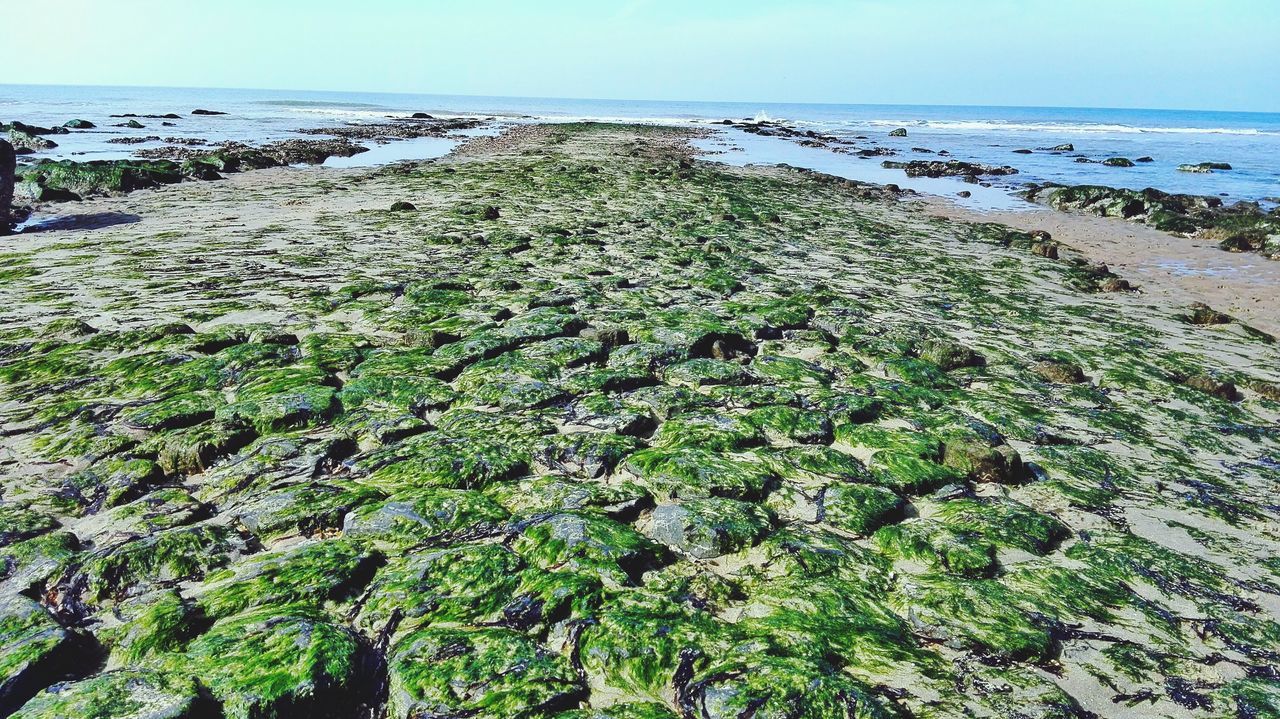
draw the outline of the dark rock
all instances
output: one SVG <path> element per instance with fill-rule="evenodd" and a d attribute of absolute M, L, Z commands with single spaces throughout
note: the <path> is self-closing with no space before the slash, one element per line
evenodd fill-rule
<path fill-rule="evenodd" d="M 906 128 L 899 128 L 890 132 L 889 135 L 891 137 L 907 137 L 908 134 Z"/>
<path fill-rule="evenodd" d="M 13 146 L 5 140 L 0 140 L 0 235 L 7 234 L 11 226 L 11 209 L 15 186 L 16 156 Z"/>
<path fill-rule="evenodd" d="M 1177 167 L 1177 171 L 1196 173 L 1210 173 L 1216 170 L 1231 170 L 1232 166 L 1228 163 L 1212 162 L 1203 162 L 1195 164 L 1182 164 Z"/>
<path fill-rule="evenodd" d="M 1122 157 L 1112 157 L 1114 158 L 1109 158 L 1103 161 L 1102 164 L 1109 167 L 1120 167 L 1124 168 L 1133 167 L 1134 165 L 1133 161 Z"/>
<path fill-rule="evenodd" d="M 435 119 L 432 115 L 422 112 L 414 112 L 411 117 L 413 119 Z"/>
<path fill-rule="evenodd" d="M 69 134 L 69 130 L 64 127 L 43 127 L 31 125 L 17 121 L 13 121 L 8 127 L 9 130 L 17 130 L 26 134 L 42 136 L 46 135 Z"/>
<path fill-rule="evenodd" d="M 500 209 L 494 206 L 486 206 L 483 211 L 483 219 L 488 220 L 497 220 L 500 216 Z"/>
<path fill-rule="evenodd" d="M 908 162 L 883 161 L 881 166 L 887 169 L 903 169 L 909 177 L 924 177 L 935 178 L 947 176 L 960 177 L 976 177 L 982 175 L 993 175 L 1004 176 L 1018 174 L 1018 169 L 1008 166 L 993 166 L 956 160 L 944 161 L 932 161 L 917 160 Z"/>
<path fill-rule="evenodd" d="M 965 190 L 956 193 L 957 196 L 961 198 L 970 198 L 972 195 L 972 191 Z"/>
<path fill-rule="evenodd" d="M 1235 319 L 1231 316 L 1218 311 L 1203 303 L 1196 302 L 1191 305 L 1188 312 L 1179 318 L 1191 325 L 1206 326 L 1229 324 Z"/>
<path fill-rule="evenodd" d="M 407 212 L 416 211 L 417 209 L 415 205 L 406 201 L 397 201 L 390 206 L 390 211 L 397 212 Z"/>
<path fill-rule="evenodd" d="M 64 128 L 77 129 L 92 129 L 96 127 L 94 123 L 81 119 L 73 119 L 63 125 Z"/>
<path fill-rule="evenodd" d="M 1153 158 L 1149 156 L 1145 156 L 1136 158 L 1135 162 L 1140 163 L 1149 163 L 1154 162 Z"/>
<path fill-rule="evenodd" d="M 1013 153 L 1018 154 L 1032 154 L 1032 150 L 1028 149 L 1018 149 L 1013 151 Z"/>
<path fill-rule="evenodd" d="M 1071 362 L 1056 360 L 1046 360 L 1034 365 L 1033 371 L 1047 381 L 1060 384 L 1078 384 L 1084 382 L 1088 379 L 1085 375 L 1082 368 Z"/>
<path fill-rule="evenodd" d="M 226 112 L 208 110 L 206 109 L 196 109 L 191 112 L 192 115 L 214 116 L 219 115 L 226 115 Z"/>
<path fill-rule="evenodd" d="M 22 148 L 30 151 L 34 151 L 57 148 L 57 143 L 39 135 L 27 132 L 16 126 L 21 123 L 15 123 L 10 128 L 8 132 L 8 141 L 15 148 Z"/>
<path fill-rule="evenodd" d="M 136 120 L 132 119 L 124 123 L 120 123 L 113 126 L 118 127 L 134 129 L 142 129 L 146 127 Z"/>
<path fill-rule="evenodd" d="M 1073 143 L 1064 143 L 1046 148 L 1038 148 L 1042 150 L 1053 152 L 1074 152 L 1075 150 Z"/>

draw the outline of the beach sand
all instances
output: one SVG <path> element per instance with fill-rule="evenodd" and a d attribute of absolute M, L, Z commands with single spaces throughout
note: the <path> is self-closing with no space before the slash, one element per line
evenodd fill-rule
<path fill-rule="evenodd" d="M 0 292 L 0 592 L 0 646 L 34 646 L 46 662 L 0 667 L 22 679 L 0 705 L 7 712 L 56 680 L 90 677 L 31 700 L 44 715 L 78 715 L 125 691 L 196 703 L 207 694 L 232 711 L 317 715 L 601 717 L 763 716 L 1204 717 L 1270 709 L 1280 578 L 1276 497 L 1280 376 L 1275 344 L 1234 322 L 1202 327 L 1182 317 L 1196 299 L 1262 328 L 1277 328 L 1266 263 L 1109 221 L 1034 212 L 998 218 L 1054 237 L 1140 286 L 1143 292 L 1100 292 L 1107 279 L 1033 252 L 1030 238 L 942 204 L 795 170 L 693 162 L 684 130 L 595 125 L 523 128 L 434 162 L 373 169 L 273 169 L 57 206 L 58 218 L 4 242 Z M 81 636 L 103 647 L 109 671 L 71 651 Z M 1211 279 L 1160 269 L 1166 263 L 1239 270 Z"/>

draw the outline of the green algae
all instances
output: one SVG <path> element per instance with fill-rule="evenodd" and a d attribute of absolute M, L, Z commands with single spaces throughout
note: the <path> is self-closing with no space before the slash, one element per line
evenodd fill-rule
<path fill-rule="evenodd" d="M 413 200 L 415 213 L 290 210 L 290 221 L 221 236 L 198 227 L 133 236 L 105 227 L 100 244 L 56 243 L 13 254 L 26 279 L 0 282 L 13 319 L 0 334 L 0 400 L 6 468 L 0 486 L 0 596 L 41 597 L 31 635 L 50 640 L 39 659 L 83 640 L 107 653 L 105 668 L 85 653 L 71 663 L 66 699 L 102 707 L 124 672 L 153 672 L 132 685 L 180 688 L 192 676 L 227 716 L 467 715 L 548 717 L 795 716 L 1089 716 L 1121 711 L 1184 716 L 1268 716 L 1277 627 L 1266 614 L 1280 571 L 1271 565 L 1276 411 L 1268 344 L 1238 326 L 1190 323 L 1156 300 L 1119 292 L 1124 281 L 1036 234 L 923 218 L 873 187 L 777 168 L 730 168 L 691 162 L 672 147 L 673 130 L 577 125 L 530 131 L 515 151 L 351 174 L 341 184 Z M 84 272 L 90 253 L 112 300 L 89 312 L 50 284 Z M 286 181 L 305 196 L 348 191 L 303 175 Z M 23 700 L 56 679 L 27 670 Z M 253 201 L 285 201 L 275 186 L 255 192 Z"/>

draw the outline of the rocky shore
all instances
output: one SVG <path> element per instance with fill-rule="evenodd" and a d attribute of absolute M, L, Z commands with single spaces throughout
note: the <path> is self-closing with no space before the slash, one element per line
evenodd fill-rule
<path fill-rule="evenodd" d="M 1105 217 L 1115 217 L 1148 225 L 1162 231 L 1212 241 L 1222 249 L 1233 252 L 1257 252 L 1269 259 L 1280 259 L 1280 206 L 1266 211 L 1258 203 L 1242 201 L 1228 204 L 1218 197 L 1167 193 L 1152 188 L 1137 190 L 1088 185 L 1066 186 L 1047 184 L 1032 186 L 1022 193 L 1027 199 L 1045 204 L 1057 210 L 1084 212 Z"/>
<path fill-rule="evenodd" d="M 734 168 L 696 160 L 683 129 L 578 124 L 522 127 L 504 137 L 477 139 L 444 160 L 366 170 L 268 170 L 62 206 L 70 216 L 131 216 L 93 230 L 53 228 L 5 239 L 0 273 L 0 716 L 198 718 L 352 717 L 554 719 L 1267 717 L 1280 713 L 1280 435 L 1280 376 L 1275 339 L 1213 308 L 1160 302 L 1046 233 L 941 219 L 894 190 L 778 167 Z"/>

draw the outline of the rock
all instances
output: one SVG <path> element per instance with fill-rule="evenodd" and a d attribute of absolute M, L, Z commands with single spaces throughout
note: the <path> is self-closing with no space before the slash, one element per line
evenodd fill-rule
<path fill-rule="evenodd" d="M 73 119 L 64 124 L 63 127 L 71 129 L 92 129 L 96 127 L 94 123 L 81 119 Z"/>
<path fill-rule="evenodd" d="M 1062 384 L 1073 384 L 1082 383 L 1088 380 L 1081 367 L 1073 363 L 1059 360 L 1046 360 L 1038 363 L 1033 367 L 1033 371 L 1041 377 L 1050 382 Z"/>
<path fill-rule="evenodd" d="M 11 226 L 11 210 L 15 187 L 16 155 L 13 146 L 5 140 L 0 140 L 0 235 L 9 233 Z"/>
<path fill-rule="evenodd" d="M 61 627 L 42 606 L 21 594 L 0 595 L 0 716 L 8 716 L 43 688 L 58 681 L 73 677 L 79 672 L 91 670 L 94 661 L 91 653 L 81 645 L 78 636 Z"/>
<path fill-rule="evenodd" d="M 192 115 L 214 116 L 219 115 L 226 115 L 226 112 L 208 110 L 206 109 L 196 109 L 191 112 Z"/>
<path fill-rule="evenodd" d="M 8 140 L 14 148 L 22 148 L 31 151 L 35 151 L 57 148 L 57 143 L 38 135 L 23 131 L 16 127 L 10 127 L 8 134 Z M 20 123 L 13 123 L 16 125 Z"/>
<path fill-rule="evenodd" d="M 483 210 L 482 218 L 486 220 L 497 220 L 500 216 L 500 209 L 494 206 L 486 206 Z"/>
<path fill-rule="evenodd" d="M 1242 398 L 1237 388 L 1233 383 L 1219 379 L 1209 374 L 1197 374 L 1189 376 L 1177 378 L 1183 385 L 1218 398 L 1233 402 L 1237 401 Z"/>
<path fill-rule="evenodd" d="M 1038 148 L 1042 150 L 1053 152 L 1074 152 L 1075 150 L 1073 143 L 1064 143 L 1046 148 Z"/>
<path fill-rule="evenodd" d="M 120 123 L 113 126 L 118 127 L 134 129 L 142 129 L 146 127 L 135 119 L 131 119 L 124 123 Z"/>
<path fill-rule="evenodd" d="M 701 559 L 709 559 L 740 550 L 751 545 L 770 528 L 771 522 L 767 513 L 757 505 L 723 498 L 690 499 L 678 504 L 662 504 L 654 509 L 647 534 L 656 541 Z"/>
<path fill-rule="evenodd" d="M 889 135 L 891 137 L 907 137 L 908 135 L 906 128 L 899 128 L 890 132 Z"/>
<path fill-rule="evenodd" d="M 166 161 L 153 162 L 141 161 L 92 161 L 83 163 L 71 161 L 46 161 L 26 168 L 22 177 L 25 191 L 40 201 L 57 201 L 93 195 L 129 192 L 133 190 L 180 182 L 183 177 L 181 167 L 175 163 Z"/>
<path fill-rule="evenodd" d="M 44 127 L 31 125 L 18 121 L 14 121 L 8 126 L 11 131 L 16 130 L 26 134 L 39 136 L 69 134 L 69 130 L 64 127 Z"/>
<path fill-rule="evenodd" d="M 969 198 L 973 195 L 971 191 L 964 190 L 956 193 L 957 197 L 964 198 Z"/>
<path fill-rule="evenodd" d="M 124 719 L 207 719 L 217 713 L 213 703 L 203 697 L 193 678 L 182 674 L 165 674 L 143 669 L 127 669 L 106 672 L 85 680 L 56 684 L 43 691 L 21 708 L 11 719 L 51 719 L 57 717 L 69 717 Z"/>
<path fill-rule="evenodd" d="M 1196 302 L 1190 305 L 1188 312 L 1179 317 L 1189 324 L 1201 326 L 1208 326 L 1228 324 L 1235 320 L 1232 316 L 1218 311 L 1203 303 Z"/>
<path fill-rule="evenodd" d="M 1135 162 L 1140 163 L 1149 163 L 1154 162 L 1153 158 L 1149 156 L 1145 156 L 1136 158 Z"/>
<path fill-rule="evenodd" d="M 1195 164 L 1182 164 L 1177 167 L 1177 171 L 1193 173 L 1210 173 L 1216 170 L 1231 170 L 1232 166 L 1228 163 L 1212 162 L 1203 162 Z"/>
<path fill-rule="evenodd" d="M 411 117 L 413 119 L 434 119 L 433 115 L 423 112 L 414 112 Z"/>
<path fill-rule="evenodd" d="M 1106 159 L 1101 163 L 1105 166 L 1112 167 L 1120 167 L 1124 168 L 1133 167 L 1134 163 L 1129 159 L 1121 157 L 1115 157 Z"/>
<path fill-rule="evenodd" d="M 397 201 L 390 206 L 390 211 L 397 212 L 410 212 L 418 210 L 415 205 L 406 201 Z"/>
<path fill-rule="evenodd" d="M 361 683 L 369 660 L 359 637 L 349 628 L 332 623 L 318 612 L 296 605 L 273 606 L 267 605 L 215 623 L 207 632 L 192 642 L 185 654 L 168 655 L 161 664 L 165 670 L 197 677 L 220 704 L 227 718 L 245 718 L 297 716 L 331 717 L 356 715 L 360 703 L 374 687 Z"/>
<path fill-rule="evenodd" d="M 1033 154 L 1033 151 L 1029 149 L 1018 149 L 1011 151 L 1015 154 Z"/>
<path fill-rule="evenodd" d="M 916 160 L 908 162 L 885 161 L 881 163 L 885 169 L 903 169 L 909 177 L 925 177 L 934 178 L 947 176 L 964 177 L 976 177 L 982 175 L 993 175 L 1004 176 L 1018 174 L 1018 169 L 1008 166 L 994 166 L 976 163 L 971 163 L 957 160 L 939 161 Z"/>

